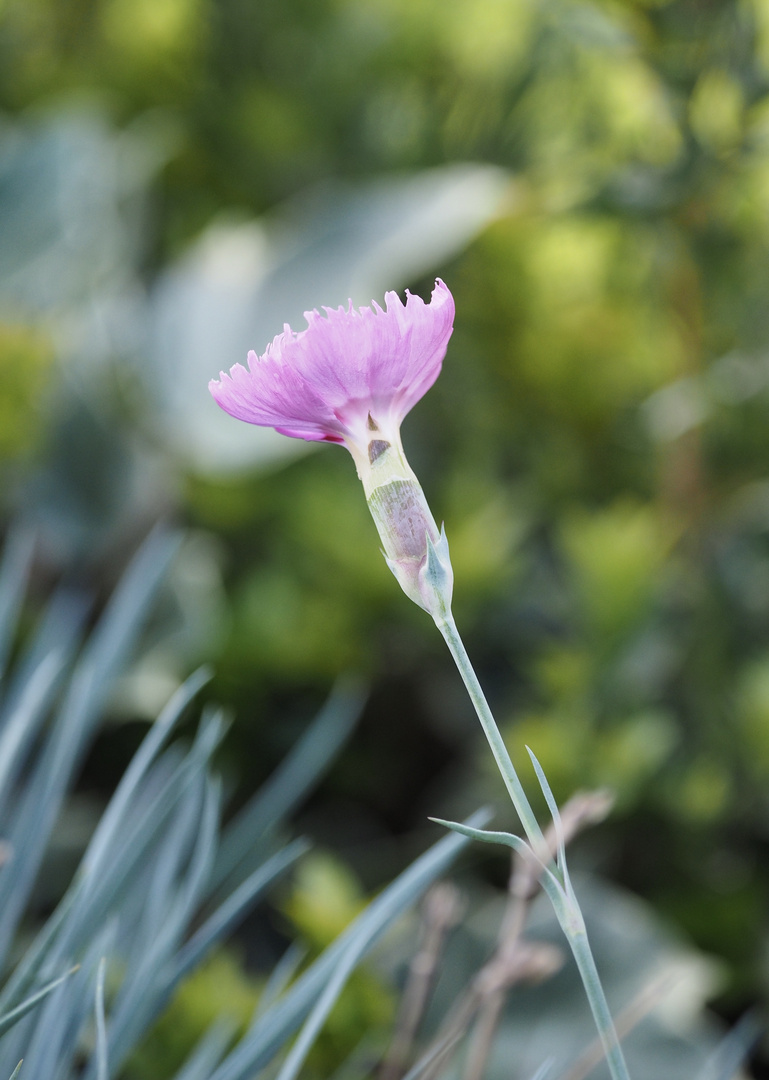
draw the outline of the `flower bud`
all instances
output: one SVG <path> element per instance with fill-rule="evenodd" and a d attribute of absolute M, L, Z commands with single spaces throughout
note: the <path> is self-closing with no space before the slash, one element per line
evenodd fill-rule
<path fill-rule="evenodd" d="M 419 482 L 407 463 L 397 430 L 388 434 L 388 438 L 375 438 L 370 441 L 365 454 L 356 448 L 353 453 L 366 494 L 369 508 L 379 533 L 387 563 L 406 595 L 438 621 L 446 617 L 450 610 L 453 584 L 453 575 L 445 532 L 438 529 Z"/>

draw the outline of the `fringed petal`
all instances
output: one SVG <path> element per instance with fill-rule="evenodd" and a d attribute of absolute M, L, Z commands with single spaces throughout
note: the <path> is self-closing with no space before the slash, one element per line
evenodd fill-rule
<path fill-rule="evenodd" d="M 378 307 L 326 309 L 325 317 L 316 310 L 305 313 L 308 328 L 296 334 L 287 326 L 260 358 L 249 352 L 248 369 L 239 364 L 210 383 L 210 391 L 223 410 L 247 422 L 272 427 L 292 437 L 340 442 L 351 437 L 370 412 L 398 425 L 437 378 L 453 327 L 454 303 L 448 288 L 438 279 L 429 304 L 408 292 L 405 306 L 395 292 L 386 293 L 386 311 Z"/>

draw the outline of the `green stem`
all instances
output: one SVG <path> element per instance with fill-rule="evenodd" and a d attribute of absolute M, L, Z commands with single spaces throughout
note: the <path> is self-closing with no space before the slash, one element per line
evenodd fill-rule
<path fill-rule="evenodd" d="M 543 875 L 542 884 L 551 901 L 576 961 L 613 1080 L 629 1080 L 629 1074 L 585 931 L 584 922 L 573 895 L 569 898 L 557 870 L 553 867 L 554 876 Z M 547 845 L 503 740 L 459 634 L 451 612 L 435 621 L 451 652 L 468 692 L 501 774 L 532 848 L 548 862 Z"/>
<path fill-rule="evenodd" d="M 568 938 L 583 984 L 605 1054 L 608 1067 L 613 1080 L 630 1080 L 627 1066 L 586 934 L 582 933 Z"/>
<path fill-rule="evenodd" d="M 543 876 L 542 885 L 550 900 L 576 962 L 607 1062 L 612 1080 L 630 1080 L 627 1066 L 590 946 L 581 912 L 572 893 L 570 898 L 554 880 Z"/>
<path fill-rule="evenodd" d="M 532 848 L 538 853 L 546 853 L 547 847 L 543 835 L 508 752 L 459 634 L 453 616 L 450 612 L 443 618 L 435 621 L 450 650 L 463 680 L 506 786 Z"/>

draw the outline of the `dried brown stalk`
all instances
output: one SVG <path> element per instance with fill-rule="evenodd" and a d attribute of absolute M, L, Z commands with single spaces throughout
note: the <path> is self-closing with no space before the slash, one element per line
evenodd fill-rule
<path fill-rule="evenodd" d="M 436 1054 L 437 1046 L 455 1045 L 474 1023 L 473 1035 L 464 1073 L 464 1080 L 482 1080 L 508 989 L 517 983 L 542 981 L 556 972 L 562 963 L 562 951 L 547 943 L 523 941 L 522 935 L 531 902 L 538 892 L 543 863 L 533 853 L 525 855 L 515 853 L 513 857 L 507 905 L 494 954 L 479 972 L 465 994 L 456 1005 L 422 1059 L 425 1064 L 420 1080 L 435 1080 L 451 1055 Z M 611 795 L 604 791 L 577 793 L 561 808 L 560 837 L 566 844 L 583 828 L 604 819 L 612 805 Z M 551 825 L 545 833 L 548 859 L 554 858 L 559 844 L 555 826 Z"/>
<path fill-rule="evenodd" d="M 399 1080 L 411 1055 L 413 1045 L 429 996 L 448 932 L 460 919 L 463 905 L 458 888 L 448 883 L 441 883 L 430 890 L 425 898 L 420 946 L 411 963 L 402 999 L 394 1036 L 380 1070 L 380 1080 Z"/>

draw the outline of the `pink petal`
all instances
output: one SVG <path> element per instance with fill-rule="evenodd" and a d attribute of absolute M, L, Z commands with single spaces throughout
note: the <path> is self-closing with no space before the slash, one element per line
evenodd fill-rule
<path fill-rule="evenodd" d="M 287 326 L 260 358 L 249 352 L 248 369 L 239 364 L 208 385 L 217 403 L 228 413 L 247 422 L 272 427 L 290 436 L 312 440 L 343 441 L 369 412 L 399 423 L 437 378 L 453 327 L 454 303 L 448 288 L 438 279 L 429 305 L 408 292 L 405 306 L 395 292 L 386 293 L 386 311 L 378 307 L 326 309 L 326 318 L 316 310 L 305 313 L 309 328 L 296 334 Z"/>

